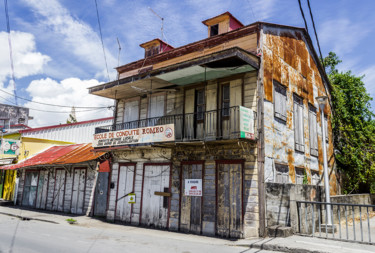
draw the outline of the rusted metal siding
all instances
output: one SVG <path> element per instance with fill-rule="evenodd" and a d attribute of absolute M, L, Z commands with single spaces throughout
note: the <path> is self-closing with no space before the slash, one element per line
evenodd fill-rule
<path fill-rule="evenodd" d="M 263 78 L 265 99 L 264 104 L 265 156 L 265 180 L 273 183 L 275 170 L 275 163 L 287 164 L 289 168 L 290 183 L 295 183 L 295 167 L 301 167 L 305 168 L 310 182 L 311 178 L 311 170 L 318 170 L 322 176 L 323 168 L 323 162 L 321 142 L 321 123 L 320 114 L 317 112 L 318 130 L 318 139 L 319 157 L 312 156 L 310 153 L 309 122 L 308 114 L 309 103 L 319 109 L 318 103 L 314 97 L 327 95 L 327 84 L 323 83 L 322 79 L 312 53 L 304 36 L 301 31 L 293 29 L 280 28 L 264 25 L 263 29 L 262 40 L 262 52 L 264 73 Z M 303 99 L 303 132 L 305 152 L 296 152 L 295 149 L 293 97 L 294 93 Z M 287 87 L 287 113 L 286 122 L 275 119 L 274 114 L 274 96 L 273 79 L 274 80 Z M 328 120 L 329 129 L 328 134 L 329 138 L 328 151 L 329 168 L 333 168 L 333 156 L 332 133 L 330 125 L 330 120 Z M 331 193 L 336 194 L 338 189 L 336 183 L 335 173 L 333 173 L 330 180 L 331 186 Z M 329 115 L 331 114 L 329 103 L 326 107 L 325 113 Z"/>

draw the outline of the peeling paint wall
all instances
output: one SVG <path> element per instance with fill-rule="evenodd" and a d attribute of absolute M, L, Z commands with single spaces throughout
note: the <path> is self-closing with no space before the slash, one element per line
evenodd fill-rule
<path fill-rule="evenodd" d="M 315 97 L 320 96 L 327 95 L 327 87 L 323 82 L 312 53 L 301 31 L 284 28 L 277 28 L 265 25 L 264 24 L 262 40 L 262 62 L 264 70 L 264 74 L 263 78 L 265 99 L 264 104 L 265 162 L 265 180 L 268 182 L 274 182 L 275 178 L 275 164 L 277 163 L 289 165 L 289 183 L 296 183 L 295 167 L 305 168 L 307 175 L 307 179 L 311 184 L 311 171 L 318 171 L 321 179 L 323 176 L 323 162 L 321 122 L 318 103 Z M 304 128 L 303 132 L 305 152 L 300 152 L 295 150 L 295 140 L 293 110 L 293 94 L 297 95 L 303 99 L 303 124 Z M 286 123 L 274 117 L 274 94 L 273 81 L 275 80 L 287 88 L 287 113 Z M 316 157 L 310 154 L 309 121 L 309 104 L 313 105 L 317 110 L 317 126 L 319 155 L 320 156 Z M 330 171 L 334 165 L 332 135 L 330 118 L 331 112 L 330 106 L 328 103 L 324 112 L 328 117 L 328 131 L 329 141 L 327 144 L 327 151 Z M 335 169 L 330 176 L 331 194 L 334 195 L 339 191 L 335 174 Z"/>

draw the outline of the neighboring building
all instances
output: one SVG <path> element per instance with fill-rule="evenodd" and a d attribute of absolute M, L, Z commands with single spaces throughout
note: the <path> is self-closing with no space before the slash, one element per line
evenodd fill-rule
<path fill-rule="evenodd" d="M 29 116 L 29 109 L 24 107 L 17 106 L 11 105 L 0 104 L 0 126 L 3 128 L 7 129 L 11 129 L 12 126 L 19 125 L 23 125 L 27 126 L 29 120 L 33 119 L 33 117 Z"/>
<path fill-rule="evenodd" d="M 93 189 L 95 186 L 97 175 L 96 171 L 101 157 L 106 154 L 103 152 L 91 152 L 92 149 L 91 144 L 73 144 L 75 145 L 53 146 L 44 151 L 39 153 L 32 157 L 16 164 L 6 166 L 5 169 L 12 171 L 18 170 L 20 175 L 17 196 L 17 204 L 22 206 L 48 210 L 65 212 L 75 214 L 85 214 L 93 203 Z"/>
<path fill-rule="evenodd" d="M 111 151 L 113 157 L 107 219 L 198 234 L 237 238 L 264 235 L 266 226 L 264 182 L 275 182 L 301 184 L 305 181 L 310 184 L 320 183 L 323 167 L 321 122 L 327 122 L 328 138 L 322 141 L 328 146 L 329 169 L 333 169 L 334 161 L 330 118 L 331 106 L 329 102 L 325 110 L 327 118 L 321 120 L 316 96 L 330 95 L 330 85 L 306 29 L 260 22 L 244 26 L 227 11 L 226 13 L 202 22 L 208 27 L 208 38 L 177 48 L 171 48 L 165 52 L 145 53 L 145 58 L 117 68 L 119 80 L 89 88 L 90 93 L 116 100 L 116 110 L 114 124 L 96 129 L 93 145 L 97 151 Z M 331 195 L 338 192 L 334 169 L 330 175 Z M 123 197 L 135 192 L 135 203 L 131 204 Z"/>

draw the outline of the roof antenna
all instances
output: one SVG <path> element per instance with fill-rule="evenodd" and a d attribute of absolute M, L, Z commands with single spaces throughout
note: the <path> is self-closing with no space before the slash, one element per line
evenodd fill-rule
<path fill-rule="evenodd" d="M 118 57 L 118 66 L 120 66 L 119 61 L 120 63 L 120 59 L 121 47 L 118 37 L 117 38 L 117 42 L 119 47 L 118 50 L 119 48 Z"/>
<path fill-rule="evenodd" d="M 164 18 L 159 15 L 150 7 L 148 7 L 152 13 L 160 19 L 162 23 L 161 24 L 161 37 L 163 40 L 164 32 Z"/>

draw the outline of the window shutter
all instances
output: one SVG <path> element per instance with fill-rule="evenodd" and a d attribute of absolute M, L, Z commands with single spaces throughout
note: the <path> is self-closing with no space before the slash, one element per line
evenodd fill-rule
<path fill-rule="evenodd" d="M 295 95 L 294 96 L 294 118 L 295 144 L 295 148 L 297 151 L 304 152 L 304 141 L 303 116 L 303 100 L 299 97 Z"/>
<path fill-rule="evenodd" d="M 275 81 L 274 82 L 274 94 L 275 96 L 274 101 L 274 105 L 275 117 L 276 117 L 283 120 L 284 121 L 286 121 L 286 104 L 287 100 L 286 93 L 286 87 L 283 86 Z"/>
<path fill-rule="evenodd" d="M 309 105 L 309 123 L 310 141 L 310 151 L 311 155 L 316 156 L 318 156 L 318 148 L 317 129 L 317 117 L 316 112 L 317 112 L 316 108 L 311 105 Z"/>

